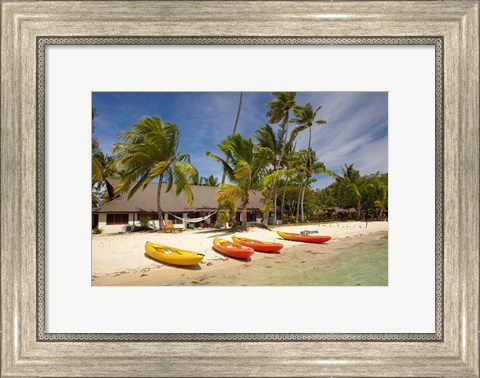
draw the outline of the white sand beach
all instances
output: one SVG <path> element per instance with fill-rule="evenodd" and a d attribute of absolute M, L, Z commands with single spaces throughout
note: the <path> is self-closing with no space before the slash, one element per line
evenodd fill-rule
<path fill-rule="evenodd" d="M 214 238 L 219 237 L 231 240 L 231 230 L 207 229 L 186 230 L 180 233 L 146 232 L 92 235 L 92 286 L 110 285 L 118 286 L 175 285 L 233 285 L 236 281 L 232 277 L 246 268 L 254 265 L 268 269 L 275 263 L 283 263 L 288 264 L 289 260 L 301 258 L 301 253 L 307 254 L 305 262 L 312 258 L 317 262 L 322 261 L 327 262 L 340 254 L 343 249 L 360 241 L 370 239 L 376 235 L 388 235 L 388 222 L 369 222 L 367 227 L 364 222 L 335 222 L 331 223 L 277 226 L 271 231 L 263 228 L 251 227 L 248 232 L 240 232 L 235 234 L 258 240 L 280 242 L 285 246 L 278 254 L 256 253 L 247 261 L 232 259 L 218 253 L 212 247 Z M 195 266 L 189 267 L 178 267 L 163 264 L 146 256 L 144 246 L 146 241 L 198 252 L 205 254 L 203 261 Z M 302 243 L 284 240 L 277 235 L 276 231 L 299 232 L 303 230 L 316 231 L 321 235 L 329 235 L 333 237 L 328 243 L 320 244 Z M 295 257 L 290 252 L 295 250 Z"/>

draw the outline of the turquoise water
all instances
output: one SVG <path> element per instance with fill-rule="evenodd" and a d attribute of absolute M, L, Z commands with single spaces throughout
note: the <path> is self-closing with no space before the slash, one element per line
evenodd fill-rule
<path fill-rule="evenodd" d="M 302 275 L 293 278 L 291 284 L 297 285 L 340 286 L 388 286 L 388 237 L 378 237 L 371 241 L 359 244 L 353 245 L 341 251 L 341 253 L 334 262 L 318 266 L 308 274 L 303 273 Z"/>
<path fill-rule="evenodd" d="M 357 239 L 343 240 L 336 243 L 303 245 L 298 248 L 292 247 L 278 254 L 268 254 L 260 261 L 253 261 L 245 263 L 235 269 L 228 268 L 217 272 L 212 276 L 206 275 L 200 284 L 218 286 L 388 286 L 388 235 L 379 235 Z"/>

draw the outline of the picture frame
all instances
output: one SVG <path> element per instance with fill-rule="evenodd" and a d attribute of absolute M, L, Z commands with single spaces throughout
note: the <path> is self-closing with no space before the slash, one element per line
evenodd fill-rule
<path fill-rule="evenodd" d="M 479 135 L 479 1 L 308 2 L 166 1 L 70 2 L 2 1 L 1 80 L 1 347 L 1 376 L 345 376 L 479 376 Z M 38 55 L 39 43 L 57 38 L 64 43 L 78 44 L 96 38 L 112 39 L 110 44 L 138 38 L 168 38 L 188 44 L 208 44 L 214 37 L 221 44 L 262 41 L 266 43 L 290 40 L 290 44 L 302 43 L 307 38 L 332 38 L 332 44 L 346 38 L 359 44 L 373 44 L 380 38 L 406 38 L 432 38 L 441 41 L 443 77 L 439 90 L 443 93 L 441 108 L 437 113 L 443 124 L 441 157 L 442 185 L 440 207 L 436 209 L 442 235 L 437 241 L 441 256 L 437 269 L 442 275 L 437 331 L 433 337 L 385 338 L 374 334 L 361 336 L 320 338 L 299 334 L 286 337 L 272 335 L 208 337 L 196 339 L 190 335 L 178 335 L 160 339 L 153 336 L 137 337 L 126 334 L 120 337 L 90 334 L 75 338 L 43 333 L 44 319 L 39 313 L 45 278 L 39 270 L 45 245 L 41 233 L 45 218 L 45 204 L 41 194 L 42 162 L 37 158 L 45 153 L 37 127 L 43 116 L 39 89 L 42 85 Z"/>

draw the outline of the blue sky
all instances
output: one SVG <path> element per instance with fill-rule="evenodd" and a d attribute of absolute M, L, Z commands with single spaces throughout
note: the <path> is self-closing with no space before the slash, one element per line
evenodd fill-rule
<path fill-rule="evenodd" d="M 112 155 L 112 145 L 119 141 L 117 134 L 126 130 L 144 116 L 160 116 L 162 120 L 175 123 L 181 131 L 179 151 L 188 152 L 191 156 L 191 162 L 198 168 L 200 176 L 214 175 L 221 178 L 221 169 L 214 159 L 205 156 L 205 151 L 218 152 L 217 144 L 230 135 L 233 129 L 239 101 L 240 92 L 95 92 L 92 95 L 92 104 L 96 109 L 97 115 L 93 122 L 94 132 L 100 143 L 100 147 L 104 153 Z M 316 150 L 317 156 L 327 167 L 335 172 L 340 174 L 342 165 L 354 163 L 354 167 L 363 175 L 378 172 L 388 172 L 388 92 L 298 92 L 296 98 L 297 104 L 302 105 L 310 102 L 314 108 L 322 106 L 316 117 L 328 121 L 325 125 L 315 126 L 312 130 L 312 148 Z M 246 137 L 252 137 L 256 130 L 267 122 L 267 103 L 273 99 L 272 92 L 245 92 L 237 132 Z M 326 175 L 319 175 L 313 188 L 324 188 L 334 180 Z M 306 148 L 308 143 L 308 130 L 297 136 L 297 149 Z"/>

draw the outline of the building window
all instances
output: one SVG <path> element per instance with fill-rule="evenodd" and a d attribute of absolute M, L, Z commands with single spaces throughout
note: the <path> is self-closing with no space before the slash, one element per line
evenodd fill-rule
<path fill-rule="evenodd" d="M 121 225 L 128 224 L 128 214 L 107 214 L 107 220 L 106 224 L 109 225 Z"/>

